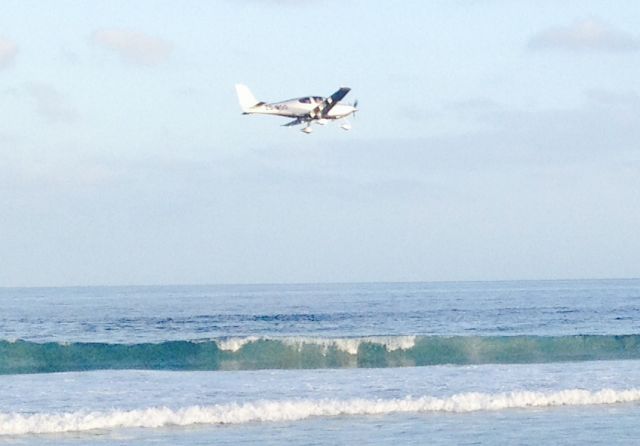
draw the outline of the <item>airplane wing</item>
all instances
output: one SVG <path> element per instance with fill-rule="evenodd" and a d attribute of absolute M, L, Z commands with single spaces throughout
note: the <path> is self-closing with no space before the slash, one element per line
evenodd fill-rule
<path fill-rule="evenodd" d="M 306 121 L 305 120 L 300 118 L 297 118 L 285 124 L 282 125 L 285 126 L 293 126 L 301 124 Z"/>
<path fill-rule="evenodd" d="M 346 87 L 342 87 L 337 91 L 323 101 L 323 103 L 311 111 L 310 115 L 319 118 L 326 116 L 333 107 L 349 93 L 350 88 Z"/>

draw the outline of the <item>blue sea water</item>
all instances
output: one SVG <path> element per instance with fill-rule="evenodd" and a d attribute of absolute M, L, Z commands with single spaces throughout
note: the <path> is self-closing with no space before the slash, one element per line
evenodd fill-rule
<path fill-rule="evenodd" d="M 496 282 L 60 288 L 0 288 L 0 444 L 190 444 L 426 444 L 636 444 L 640 432 L 640 280 Z"/>

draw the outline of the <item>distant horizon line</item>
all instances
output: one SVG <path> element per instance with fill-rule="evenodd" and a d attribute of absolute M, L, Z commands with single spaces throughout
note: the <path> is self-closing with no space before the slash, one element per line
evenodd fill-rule
<path fill-rule="evenodd" d="M 625 281 L 640 280 L 640 277 L 601 277 L 599 278 L 565 278 L 543 279 L 480 279 L 450 280 L 406 280 L 354 281 L 280 282 L 231 282 L 209 283 L 177 283 L 155 284 L 140 284 L 82 285 L 0 285 L 0 289 L 39 289 L 62 288 L 142 288 L 165 287 L 218 287 L 266 286 L 338 285 L 412 284 L 435 284 L 458 283 L 504 283 L 527 282 L 568 282 L 591 281 Z"/>

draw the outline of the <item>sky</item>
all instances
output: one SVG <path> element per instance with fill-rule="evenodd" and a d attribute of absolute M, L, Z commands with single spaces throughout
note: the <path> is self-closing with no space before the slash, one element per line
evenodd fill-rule
<path fill-rule="evenodd" d="M 640 277 L 640 9 L 635 1 L 461 0 L 422 1 L 332 0 L 147 0 L 106 2 L 3 0 L 0 32 L 0 286 L 31 286 L 559 279 Z M 284 118 L 241 115 L 233 86 L 245 82 L 260 100 L 273 101 L 308 95 L 328 96 L 342 85 L 353 89 L 344 101 L 359 100 L 359 111 L 347 133 L 333 122 L 309 135 L 282 126 Z"/>

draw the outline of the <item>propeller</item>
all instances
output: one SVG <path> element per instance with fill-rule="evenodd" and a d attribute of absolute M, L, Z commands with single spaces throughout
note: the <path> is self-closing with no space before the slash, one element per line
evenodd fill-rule
<path fill-rule="evenodd" d="M 358 105 L 358 99 L 356 99 L 353 104 L 353 106 L 356 110 L 355 109 L 353 113 L 352 114 L 352 115 L 355 120 L 356 114 L 356 113 Z"/>

